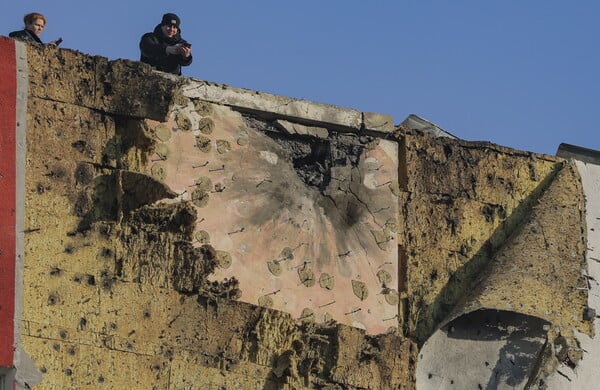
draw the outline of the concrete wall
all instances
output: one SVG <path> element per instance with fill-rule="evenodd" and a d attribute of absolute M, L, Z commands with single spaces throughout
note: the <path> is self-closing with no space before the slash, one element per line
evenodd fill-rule
<path fill-rule="evenodd" d="M 581 289 L 586 247 L 584 197 L 577 167 L 559 158 L 518 151 L 495 145 L 440 138 L 406 126 L 394 126 L 392 117 L 158 73 L 143 64 L 92 57 L 74 51 L 24 44 L 1 38 L 2 49 L 26 66 L 20 74 L 14 67 L 2 67 L 2 77 L 21 74 L 27 93 L 17 99 L 16 85 L 6 83 L 7 98 L 15 99 L 25 120 L 8 122 L 7 133 L 15 134 L 24 121 L 28 138 L 22 142 L 24 173 L 18 174 L 18 156 L 10 159 L 22 189 L 23 214 L 8 226 L 23 235 L 22 249 L 2 262 L 13 273 L 0 295 L 15 308 L 0 314 L 12 320 L 14 354 L 3 364 L 19 386 L 39 384 L 38 388 L 349 388 L 388 389 L 454 385 L 454 381 L 434 357 L 445 351 L 446 360 L 480 346 L 461 325 L 485 323 L 486 313 L 509 313 L 502 318 L 526 319 L 539 342 L 520 366 L 521 382 L 552 376 L 552 367 L 585 334 L 592 335 L 592 321 L 583 315 L 588 306 L 586 289 Z M 483 386 L 494 385 L 486 366 L 473 365 L 471 378 Z M 477 353 L 506 356 L 506 345 L 497 341 L 495 349 Z M 530 337 L 532 332 L 512 333 L 512 346 Z M 457 347 L 441 341 L 461 323 L 460 331 L 450 337 Z M 489 337 L 504 340 L 502 331 L 487 328 Z M 565 348 L 544 348 L 563 339 Z"/>

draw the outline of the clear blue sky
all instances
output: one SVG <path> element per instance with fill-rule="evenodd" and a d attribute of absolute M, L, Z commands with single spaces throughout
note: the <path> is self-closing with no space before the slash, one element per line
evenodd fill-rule
<path fill-rule="evenodd" d="M 600 58 L 598 40 L 600 36 L 600 2 L 588 0 L 567 1 L 541 0 L 468 1 L 432 0 L 310 0 L 166 1 L 2 0 L 0 23 L 4 35 L 22 27 L 22 15 L 33 10 L 47 15 L 48 25 L 41 38 L 46 42 L 60 36 L 65 40 L 61 46 L 112 59 L 123 58 L 137 60 L 139 56 L 138 42 L 141 35 L 153 29 L 165 12 L 175 12 L 182 18 L 182 36 L 193 44 L 194 64 L 183 71 L 186 76 L 229 85 L 368 111 L 390 114 L 397 125 L 412 113 L 422 116 L 462 139 L 488 141 L 522 150 L 555 154 L 559 143 L 564 142 L 600 150 Z"/>

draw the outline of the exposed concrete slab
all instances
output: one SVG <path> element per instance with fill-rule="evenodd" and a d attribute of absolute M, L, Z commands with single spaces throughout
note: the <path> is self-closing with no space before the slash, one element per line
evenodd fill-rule
<path fill-rule="evenodd" d="M 557 156 L 568 159 L 568 158 L 572 158 L 578 161 L 598 165 L 600 165 L 600 151 L 569 144 L 561 143 L 557 151 Z"/>
<path fill-rule="evenodd" d="M 435 124 L 429 121 L 414 114 L 410 114 L 400 125 L 410 129 L 416 129 L 425 132 L 430 133 L 437 137 L 444 137 L 453 139 L 457 139 L 457 137 L 446 131 L 441 128 Z"/>
<path fill-rule="evenodd" d="M 540 319 L 511 312 L 492 310 L 481 310 L 463 315 L 433 335 L 422 348 L 416 372 L 416 387 L 421 390 L 440 389 L 524 389 L 537 362 L 538 355 L 542 349 L 545 341 L 544 325 L 548 323 Z"/>
<path fill-rule="evenodd" d="M 361 129 L 362 119 L 362 113 L 356 110 L 312 102 L 307 100 L 290 98 L 266 93 L 233 87 L 222 84 L 211 83 L 199 80 L 188 79 L 182 90 L 183 95 L 189 98 L 196 98 L 237 108 L 278 115 L 292 120 L 312 123 L 318 126 L 336 125 L 357 130 Z"/>
<path fill-rule="evenodd" d="M 273 117 L 277 117 L 308 125 L 328 128 L 333 127 L 339 130 L 343 128 L 347 131 L 357 132 L 362 129 L 380 132 L 390 132 L 394 130 L 393 119 L 390 115 L 374 113 L 365 113 L 353 109 L 319 103 L 302 99 L 295 99 L 257 91 L 232 87 L 227 85 L 207 82 L 202 80 L 186 79 L 186 83 L 182 88 L 182 92 L 185 97 L 226 105 L 239 110 L 245 110 Z M 171 76 L 165 75 L 165 77 L 174 78 Z"/>
<path fill-rule="evenodd" d="M 328 130 L 322 127 L 306 126 L 291 122 L 283 120 L 276 120 L 275 123 L 288 134 L 292 135 L 292 134 L 312 136 L 325 139 L 328 138 L 329 134 Z"/>
<path fill-rule="evenodd" d="M 376 113 L 367 112 L 363 112 L 363 125 L 365 129 L 386 133 L 392 132 L 396 129 L 393 122 L 393 118 L 389 115 Z"/>

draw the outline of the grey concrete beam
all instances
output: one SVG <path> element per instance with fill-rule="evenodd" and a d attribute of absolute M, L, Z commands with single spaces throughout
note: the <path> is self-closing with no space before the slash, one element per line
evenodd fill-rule
<path fill-rule="evenodd" d="M 347 131 L 356 132 L 366 130 L 389 132 L 393 130 L 393 118 L 388 115 L 372 113 L 366 113 L 356 110 L 333 105 L 324 104 L 301 99 L 290 98 L 272 94 L 193 79 L 188 79 L 182 88 L 182 93 L 186 98 L 198 99 L 229 106 L 236 109 L 253 112 L 310 126 L 341 129 Z"/>
<path fill-rule="evenodd" d="M 363 128 L 366 130 L 387 133 L 393 132 L 395 128 L 392 116 L 384 114 L 367 112 L 363 112 Z"/>
<path fill-rule="evenodd" d="M 322 127 L 306 126 L 292 122 L 287 121 L 283 120 L 276 120 L 275 124 L 288 134 L 309 135 L 318 138 L 327 139 L 329 135 L 328 130 Z"/>

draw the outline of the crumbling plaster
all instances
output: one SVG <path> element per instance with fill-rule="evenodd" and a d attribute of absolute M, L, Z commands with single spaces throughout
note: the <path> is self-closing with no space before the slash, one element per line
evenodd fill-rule
<path fill-rule="evenodd" d="M 426 350 L 452 325 L 483 309 L 528 316 L 544 326 L 536 335 L 540 341 L 523 378 L 545 378 L 543 370 L 577 347 L 576 332 L 592 335 L 592 323 L 583 317 L 588 291 L 582 287 L 586 245 L 584 205 L 580 179 L 574 165 L 556 157 L 529 153 L 489 144 L 439 138 L 410 128 L 394 127 L 391 117 L 161 74 L 140 63 L 92 57 L 74 51 L 28 45 L 29 91 L 27 107 L 27 156 L 25 172 L 25 249 L 21 343 L 43 376 L 38 388 L 287 388 L 410 389 L 433 378 L 440 384 L 445 373 L 422 370 Z M 546 339 L 555 344 L 561 336 L 566 339 L 563 352 L 543 347 Z"/>

